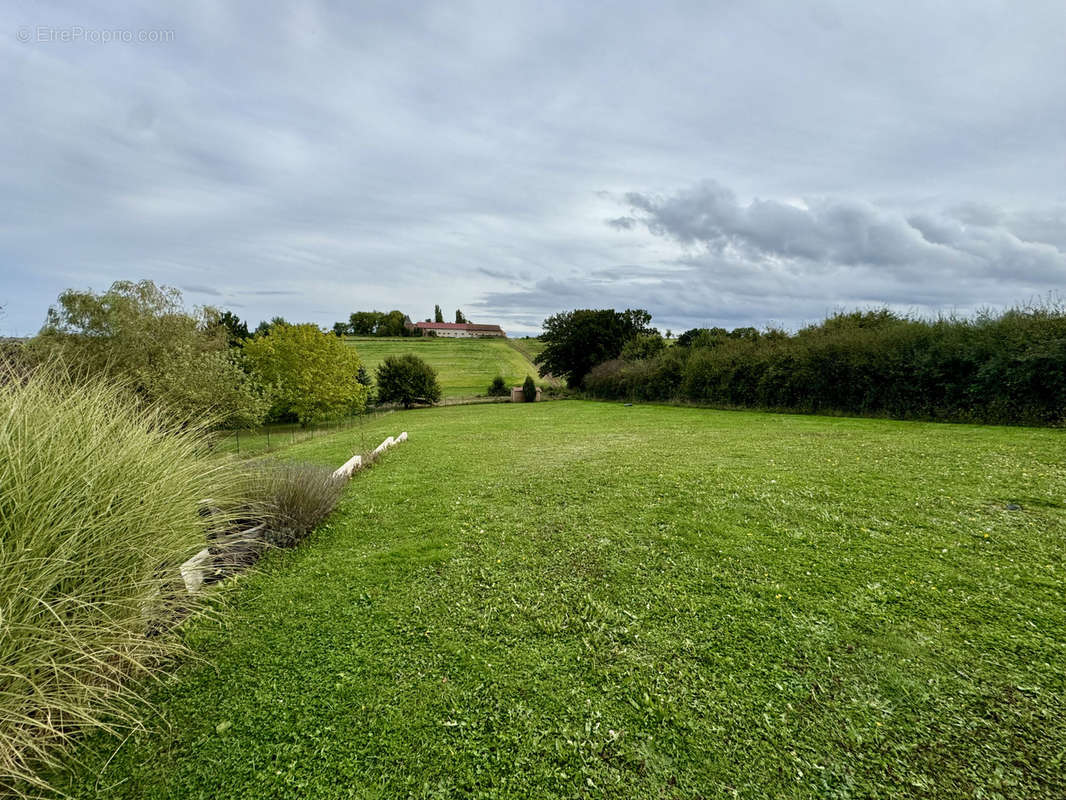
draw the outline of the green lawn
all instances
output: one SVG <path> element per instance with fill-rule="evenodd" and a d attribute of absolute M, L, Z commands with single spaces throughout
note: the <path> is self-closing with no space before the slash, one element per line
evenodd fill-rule
<path fill-rule="evenodd" d="M 442 337 L 404 338 L 350 337 L 345 340 L 354 345 L 372 375 L 377 366 L 388 356 L 412 353 L 422 358 L 436 370 L 445 397 L 461 397 L 485 394 L 493 378 L 498 375 L 504 376 L 508 386 L 520 385 L 527 375 L 531 375 L 543 385 L 536 368 L 529 359 L 534 353 L 527 348 L 510 346 L 504 339 L 451 339 Z"/>
<path fill-rule="evenodd" d="M 152 734 L 92 739 L 81 748 L 76 797 L 141 798 L 596 798 L 1066 798 L 1066 605 L 1063 594 L 1066 511 L 1066 440 L 1062 431 L 862 420 L 568 401 L 533 405 L 461 406 L 396 413 L 375 421 L 376 439 L 408 429 L 410 440 L 352 482 L 341 511 L 301 549 L 277 554 L 233 587 L 217 620 L 191 626 L 188 636 L 197 654 L 153 692 Z M 340 465 L 358 446 L 352 433 L 289 447 L 284 456 Z"/>

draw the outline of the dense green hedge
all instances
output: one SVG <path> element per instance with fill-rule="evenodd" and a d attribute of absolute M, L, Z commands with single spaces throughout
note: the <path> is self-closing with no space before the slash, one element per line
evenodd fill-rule
<path fill-rule="evenodd" d="M 585 390 L 597 397 L 638 400 L 682 400 L 724 405 L 812 412 L 828 411 L 910 418 L 1048 425 L 1066 421 L 1066 310 L 1050 307 L 1011 310 L 999 315 L 985 314 L 972 319 L 947 318 L 928 320 L 904 318 L 887 311 L 841 313 L 791 335 L 777 330 L 753 335 L 749 328 L 734 336 L 717 330 L 686 332 L 683 345 L 671 347 L 652 359 L 614 360 L 597 366 L 585 379 Z"/>

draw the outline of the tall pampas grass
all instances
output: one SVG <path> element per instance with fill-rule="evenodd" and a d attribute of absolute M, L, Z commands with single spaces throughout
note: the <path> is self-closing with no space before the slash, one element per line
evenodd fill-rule
<path fill-rule="evenodd" d="M 185 596 L 178 565 L 204 547 L 212 526 L 226 525 L 223 516 L 202 514 L 204 499 L 219 507 L 237 504 L 245 479 L 224 461 L 210 454 L 205 428 L 177 424 L 160 409 L 138 404 L 125 389 L 101 382 L 72 381 L 64 371 L 42 367 L 28 374 L 7 371 L 0 375 L 0 795 L 45 790 L 42 771 L 55 766 L 64 743 L 87 729 L 102 728 L 117 732 L 138 726 L 139 717 L 134 678 L 145 674 L 181 646 L 177 637 L 165 633 L 176 607 L 191 609 L 193 600 Z"/>

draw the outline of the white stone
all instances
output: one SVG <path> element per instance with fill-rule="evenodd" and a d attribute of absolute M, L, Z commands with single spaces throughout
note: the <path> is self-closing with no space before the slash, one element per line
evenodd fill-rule
<path fill-rule="evenodd" d="M 210 549 L 205 548 L 192 557 L 181 565 L 180 570 L 183 579 L 187 590 L 191 595 L 199 591 L 203 584 L 205 565 L 211 557 Z"/>
<path fill-rule="evenodd" d="M 353 472 L 362 468 L 362 455 L 355 455 L 333 473 L 333 477 L 338 479 L 343 478 L 350 478 Z"/>

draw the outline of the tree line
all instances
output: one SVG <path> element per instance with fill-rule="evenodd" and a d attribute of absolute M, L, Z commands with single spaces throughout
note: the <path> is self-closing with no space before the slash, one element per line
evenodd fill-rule
<path fill-rule="evenodd" d="M 42 330 L 26 343 L 0 350 L 0 360 L 15 362 L 25 372 L 45 363 L 65 370 L 74 380 L 104 378 L 146 404 L 166 408 L 174 418 L 221 428 L 253 427 L 265 422 L 298 422 L 306 425 L 362 412 L 370 402 L 412 404 L 439 402 L 441 391 L 435 371 L 414 355 L 384 360 L 373 380 L 358 354 L 357 348 L 313 324 L 293 324 L 279 316 L 260 323 L 253 331 L 234 313 L 209 307 L 186 310 L 179 290 L 145 281 L 117 281 L 105 292 L 66 290 L 49 310 Z M 377 323 L 377 330 L 396 321 L 396 310 Z"/>
<path fill-rule="evenodd" d="M 781 330 L 698 328 L 684 332 L 671 346 L 650 326 L 650 315 L 641 310 L 578 310 L 546 319 L 541 337 L 548 345 L 536 359 L 542 374 L 554 374 L 596 398 L 696 402 L 722 406 L 809 412 L 838 412 L 912 419 L 1043 425 L 1066 423 L 1066 309 L 1050 304 L 966 317 L 920 319 L 896 314 L 886 309 L 839 313 L 792 333 Z"/>
<path fill-rule="evenodd" d="M 65 290 L 49 310 L 42 331 L 20 348 L 17 357 L 26 370 L 43 363 L 64 367 L 75 379 L 104 377 L 145 403 L 167 408 L 175 418 L 211 422 L 218 428 L 251 427 L 266 421 L 294 421 L 305 424 L 361 412 L 368 402 L 370 379 L 354 348 L 312 324 L 291 324 L 279 317 L 259 325 L 253 334 L 236 315 L 209 307 L 186 310 L 180 291 L 148 282 L 117 281 L 104 293 Z"/>

